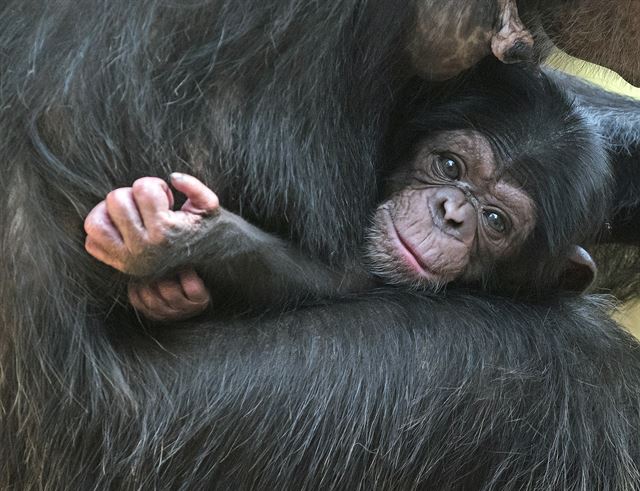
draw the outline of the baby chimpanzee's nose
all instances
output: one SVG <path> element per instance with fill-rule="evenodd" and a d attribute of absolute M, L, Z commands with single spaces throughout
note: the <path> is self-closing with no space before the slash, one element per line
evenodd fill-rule
<path fill-rule="evenodd" d="M 476 228 L 477 216 L 474 208 L 461 190 L 453 187 L 443 187 L 436 192 L 431 199 L 430 207 L 435 224 L 444 232 L 464 242 L 468 242 L 473 239 Z"/>

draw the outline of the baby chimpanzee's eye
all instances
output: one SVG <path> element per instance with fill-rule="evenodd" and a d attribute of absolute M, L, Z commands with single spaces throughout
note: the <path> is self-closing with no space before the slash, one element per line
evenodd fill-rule
<path fill-rule="evenodd" d="M 439 156 L 439 166 L 444 176 L 452 180 L 456 180 L 460 179 L 461 175 L 461 171 L 460 164 L 454 159 L 450 157 L 446 156 Z"/>
<path fill-rule="evenodd" d="M 484 210 L 483 212 L 486 223 L 495 231 L 502 234 L 507 231 L 507 221 L 503 214 L 498 211 L 490 209 L 491 210 Z"/>

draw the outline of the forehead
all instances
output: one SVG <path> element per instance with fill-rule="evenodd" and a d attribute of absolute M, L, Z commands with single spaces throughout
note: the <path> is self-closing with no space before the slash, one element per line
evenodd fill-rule
<path fill-rule="evenodd" d="M 479 132 L 472 130 L 454 130 L 439 132 L 424 140 L 419 151 L 419 162 L 425 161 L 420 157 L 426 156 L 432 152 L 448 152 L 463 158 L 469 176 L 476 180 L 490 182 L 499 179 L 497 175 L 498 168 L 493 150 L 486 138 Z"/>

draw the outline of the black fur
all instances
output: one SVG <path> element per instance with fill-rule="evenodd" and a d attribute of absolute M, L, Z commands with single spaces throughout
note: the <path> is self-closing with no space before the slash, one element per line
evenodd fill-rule
<path fill-rule="evenodd" d="M 565 91 L 546 74 L 532 67 L 505 65 L 490 57 L 457 79 L 440 84 L 425 86 L 419 81 L 417 90 L 410 88 L 396 118 L 397 136 L 391 140 L 389 162 L 397 166 L 415 158 L 415 146 L 427 134 L 455 130 L 472 130 L 480 132 L 488 139 L 498 162 L 499 170 L 520 185 L 535 204 L 536 226 L 517 255 L 498 260 L 493 271 L 487 266 L 484 282 L 491 291 L 512 292 L 518 290 L 524 295 L 547 294 L 557 289 L 560 277 L 567 267 L 567 259 L 574 244 L 585 246 L 594 242 L 611 209 L 613 174 L 605 146 L 594 125 L 574 100 L 574 95 Z"/>
<path fill-rule="evenodd" d="M 607 319 L 597 299 L 564 299 L 538 306 L 460 292 L 429 299 L 391 290 L 272 317 L 225 322 L 201 321 L 189 328 L 146 331 L 118 301 L 123 279 L 91 260 L 82 248 L 84 215 L 110 190 L 144 175 L 164 175 L 172 169 L 195 173 L 220 192 L 223 202 L 262 226 L 297 241 L 304 250 L 339 265 L 359 241 L 366 215 L 376 199 L 380 144 L 394 97 L 407 71 L 401 43 L 412 23 L 410 3 L 355 1 L 316 2 L 263 0 L 193 1 L 6 0 L 0 8 L 0 157 L 3 167 L 0 194 L 0 486 L 4 489 L 496 489 L 633 489 L 639 485 L 640 357 L 638 343 Z"/>
<path fill-rule="evenodd" d="M 550 72 L 550 75 L 573 94 L 587 117 L 600 127 L 600 131 L 605 137 L 605 142 L 609 157 L 613 164 L 614 182 L 614 189 L 606 223 L 599 231 L 599 245 L 593 247 L 592 251 L 599 267 L 599 284 L 604 291 L 612 291 L 617 297 L 627 299 L 637 297 L 640 286 L 640 206 L 640 143 L 638 143 L 638 128 L 640 124 L 640 101 L 630 99 L 603 92 L 596 87 L 557 72 Z"/>

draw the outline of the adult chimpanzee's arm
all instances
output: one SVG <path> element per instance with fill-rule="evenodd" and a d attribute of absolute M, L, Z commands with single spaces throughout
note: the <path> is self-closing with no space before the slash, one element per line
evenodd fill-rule
<path fill-rule="evenodd" d="M 45 482 L 53 489 L 134 489 L 142 484 L 147 489 L 474 489 L 481 485 L 488 489 L 633 489 L 638 479 L 639 445 L 636 426 L 640 418 L 640 346 L 601 314 L 601 310 L 578 299 L 539 307 L 461 293 L 435 298 L 412 297 L 405 292 L 387 292 L 319 308 L 312 308 L 253 321 L 195 324 L 190 328 L 121 333 L 114 346 L 96 333 L 94 343 L 69 354 L 69 363 L 86 364 L 88 388 L 69 379 L 37 387 L 53 402 L 42 414 L 33 405 L 12 409 L 1 425 L 0 482 L 19 490 Z M 26 356 L 37 348 L 32 346 L 15 361 L 17 369 L 28 366 L 30 376 L 42 382 L 51 371 Z M 19 395 L 22 374 L 9 365 L 4 385 Z M 58 348 L 57 332 L 47 332 L 44 340 Z M 24 431 L 35 440 L 27 447 Z M 35 462 L 29 457 L 34 450 L 41 458 Z M 2 407 L 11 407 L 7 393 Z"/>
<path fill-rule="evenodd" d="M 638 484 L 640 362 L 637 343 L 600 315 L 596 300 L 564 300 L 546 307 L 459 295 L 427 299 L 390 294 L 267 318 L 205 323 L 186 330 L 147 332 L 118 303 L 120 282 L 82 250 L 81 222 L 98 197 L 143 175 L 165 174 L 181 161 L 183 171 L 194 170 L 220 184 L 222 196 L 235 198 L 234 210 L 251 213 L 263 227 L 288 231 L 303 247 L 326 257 L 345 254 L 360 235 L 358 226 L 374 200 L 376 145 L 404 67 L 401 61 L 409 26 L 425 36 L 415 59 L 443 59 L 439 45 L 471 37 L 459 13 L 483 11 L 479 2 L 255 1 L 160 2 L 8 0 L 1 6 L 0 153 L 3 169 L 0 204 L 0 489 L 315 489 L 634 489 Z M 416 19 L 411 6 L 435 8 Z"/>

